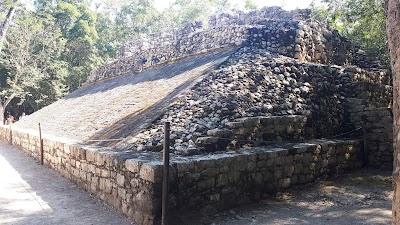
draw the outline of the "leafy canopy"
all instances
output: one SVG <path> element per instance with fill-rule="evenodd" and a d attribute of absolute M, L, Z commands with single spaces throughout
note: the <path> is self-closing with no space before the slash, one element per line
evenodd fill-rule
<path fill-rule="evenodd" d="M 343 35 L 359 44 L 362 48 L 372 55 L 377 56 L 384 65 L 388 65 L 388 53 L 386 41 L 385 22 L 384 9 L 381 0 L 320 0 L 324 4 L 318 6 L 314 3 L 312 7 L 313 11 L 313 17 L 318 20 L 334 27 Z"/>

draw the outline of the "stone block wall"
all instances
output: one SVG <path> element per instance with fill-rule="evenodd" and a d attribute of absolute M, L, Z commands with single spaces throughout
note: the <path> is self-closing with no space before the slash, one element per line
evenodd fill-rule
<path fill-rule="evenodd" d="M 389 170 L 393 170 L 393 119 L 392 112 L 390 108 L 373 108 L 371 109 L 366 109 L 365 114 L 366 143 L 367 147 L 366 151 L 368 158 L 368 165 L 375 168 L 379 168 Z"/>
<path fill-rule="evenodd" d="M 197 211 L 206 208 L 210 214 L 234 206 L 259 200 L 267 195 L 294 185 L 312 182 L 317 178 L 334 174 L 338 174 L 362 167 L 361 152 L 361 145 L 359 141 L 349 140 L 326 140 L 322 139 L 300 144 L 287 144 L 274 147 L 263 147 L 251 148 L 247 150 L 202 156 L 182 157 L 173 158 L 173 183 L 171 189 L 171 207 L 177 215 L 190 211 Z"/>
<path fill-rule="evenodd" d="M 171 211 L 178 213 L 199 210 L 206 208 L 215 212 L 265 197 L 265 194 L 272 193 L 296 184 L 304 184 L 312 181 L 319 177 L 340 173 L 361 167 L 361 146 L 359 141 L 353 140 L 315 140 L 308 143 L 296 144 L 286 144 L 274 147 L 261 147 L 233 152 L 185 157 L 179 156 L 171 156 L 171 194 L 170 203 Z M 48 138 L 44 138 L 44 163 L 83 188 L 91 192 L 124 214 L 134 222 L 141 225 L 159 225 L 161 212 L 162 157 L 161 153 L 123 153 L 77 145 L 64 140 L 55 140 Z M 0 127 L 0 139 L 11 142 L 36 159 L 40 158 L 40 145 L 38 135 L 20 130 L 11 130 L 6 127 Z"/>
<path fill-rule="evenodd" d="M 197 138 L 195 145 L 203 148 L 207 151 L 210 151 L 224 149 L 238 149 L 244 147 L 263 146 L 276 143 L 289 142 L 299 142 L 304 141 L 304 131 L 307 120 L 307 116 L 295 115 L 288 116 L 269 116 L 245 117 L 238 119 L 234 122 L 227 122 L 224 129 L 216 129 L 208 130 L 206 137 Z"/>
<path fill-rule="evenodd" d="M 199 82 L 189 91 L 175 102 L 171 104 L 161 116 L 137 135 L 123 142 L 122 148 L 141 151 L 145 150 L 154 151 L 162 149 L 163 124 L 168 120 L 171 124 L 171 140 L 173 153 L 188 155 L 202 152 L 202 148 L 211 151 L 235 148 L 245 146 L 258 146 L 268 144 L 272 142 L 295 142 L 313 139 L 334 137 L 345 134 L 359 128 L 351 117 L 351 113 L 354 108 L 361 111 L 368 107 L 373 108 L 387 107 L 390 103 L 392 98 L 392 87 L 385 71 L 370 71 L 353 66 L 341 66 L 305 63 L 261 52 L 241 49 L 229 59 L 233 62 L 228 62 Z M 275 121 L 271 124 L 256 121 L 269 121 L 268 117 Z M 296 122 L 297 118 L 303 118 L 305 124 Z"/>
<path fill-rule="evenodd" d="M 44 164 L 49 167 L 57 171 L 63 176 L 94 194 L 108 204 L 114 207 L 134 222 L 141 225 L 156 225 L 160 219 L 160 211 L 161 203 L 159 198 L 162 178 L 161 165 L 153 162 L 145 154 L 139 155 L 126 155 L 119 153 L 77 145 L 64 140 L 53 140 L 55 139 L 43 138 L 44 160 Z M 0 127 L 0 138 L 9 142 L 19 147 L 30 156 L 40 160 L 40 146 L 38 134 L 28 133 L 24 131 L 12 130 L 12 141 L 10 138 L 10 129 L 6 127 Z"/>
<path fill-rule="evenodd" d="M 393 170 L 393 117 L 391 108 L 386 107 L 374 108 L 366 106 L 363 102 L 359 102 L 359 104 L 353 104 L 354 107 L 351 108 L 349 117 L 356 128 L 360 128 L 358 133 L 363 136 L 366 147 L 364 150 L 365 160 L 366 165 L 376 168 L 387 170 Z M 357 102 L 353 98 L 352 103 Z"/>
<path fill-rule="evenodd" d="M 223 14 L 211 17 L 207 28 L 203 28 L 201 22 L 196 22 L 181 29 L 177 29 L 166 32 L 140 36 L 133 41 L 123 45 L 119 51 L 117 60 L 93 70 L 90 75 L 87 82 L 89 83 L 117 76 L 136 73 L 149 68 L 205 53 L 233 47 L 254 46 L 306 62 L 315 62 L 327 64 L 346 65 L 352 64 L 367 68 L 380 66 L 368 59 L 366 54 L 355 45 L 339 35 L 337 31 L 331 30 L 318 22 L 309 18 L 309 10 L 284 11 L 278 7 L 271 7 L 248 13 L 239 12 L 233 15 Z"/>

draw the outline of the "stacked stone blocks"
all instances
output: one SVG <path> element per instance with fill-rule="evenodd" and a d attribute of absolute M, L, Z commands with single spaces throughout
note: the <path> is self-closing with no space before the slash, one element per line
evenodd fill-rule
<path fill-rule="evenodd" d="M 322 139 L 300 144 L 283 144 L 272 147 L 259 147 L 211 155 L 204 155 L 184 157 L 175 155 L 171 160 L 171 209 L 175 213 L 202 209 L 206 206 L 216 212 L 222 209 L 227 209 L 236 205 L 265 197 L 265 195 L 293 185 L 311 182 L 319 177 L 343 172 L 361 167 L 361 145 L 359 141 L 353 140 L 327 140 Z M 44 164 L 56 170 L 62 175 L 100 198 L 117 209 L 138 224 L 149 225 L 159 224 L 161 209 L 162 160 L 160 154 L 154 153 L 126 154 L 71 144 L 44 137 Z M 12 130 L 12 144 L 17 146 L 36 159 L 40 159 L 40 147 L 38 135 L 21 130 Z M 4 140 L 10 140 L 10 130 L 6 127 L 0 127 L 0 137 Z"/>

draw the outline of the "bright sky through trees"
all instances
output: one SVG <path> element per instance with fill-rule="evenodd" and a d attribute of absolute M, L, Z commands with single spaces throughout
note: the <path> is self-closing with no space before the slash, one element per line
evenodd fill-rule
<path fill-rule="evenodd" d="M 253 0 L 254 3 L 260 7 L 269 6 L 280 6 L 286 10 L 290 10 L 298 8 L 308 8 L 313 0 Z M 157 9 L 161 11 L 167 7 L 174 0 L 155 0 L 155 5 Z M 245 0 L 231 0 L 229 1 L 233 4 L 232 5 L 244 6 L 245 2 Z"/>

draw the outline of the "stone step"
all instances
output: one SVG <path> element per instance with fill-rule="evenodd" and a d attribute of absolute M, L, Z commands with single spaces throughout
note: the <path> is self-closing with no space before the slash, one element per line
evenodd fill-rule
<path fill-rule="evenodd" d="M 197 138 L 195 144 L 199 147 L 205 148 L 207 150 L 232 149 L 236 149 L 245 146 L 261 146 L 273 143 L 292 142 L 300 141 L 304 140 L 304 131 L 307 120 L 307 115 L 288 115 L 284 116 L 269 116 L 247 117 L 236 119 L 235 121 L 226 123 L 224 129 L 219 128 L 206 131 L 208 136 Z"/>

